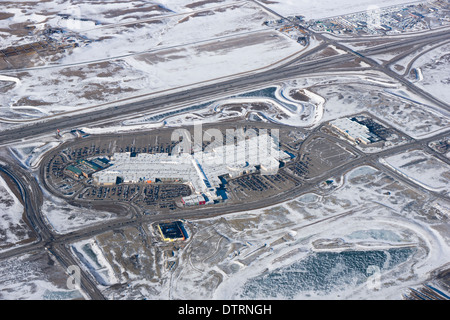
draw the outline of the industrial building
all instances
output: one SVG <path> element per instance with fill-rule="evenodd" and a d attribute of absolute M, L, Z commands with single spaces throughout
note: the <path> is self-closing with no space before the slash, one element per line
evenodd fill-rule
<path fill-rule="evenodd" d="M 376 135 L 372 133 L 368 127 L 364 125 L 352 120 L 348 118 L 341 118 L 331 121 L 330 124 L 331 126 L 336 129 L 341 133 L 345 135 L 349 140 L 360 143 L 367 144 L 371 143 L 380 139 Z"/>
<path fill-rule="evenodd" d="M 125 183 L 139 183 L 176 182 L 188 184 L 191 188 L 195 196 L 201 195 L 202 200 L 187 197 L 183 198 L 185 205 L 206 203 L 206 198 L 211 201 L 220 199 L 216 191 L 221 188 L 222 178 L 234 178 L 244 174 L 259 172 L 263 174 L 275 174 L 279 168 L 281 161 L 287 161 L 292 158 L 289 154 L 279 149 L 278 144 L 271 135 L 265 134 L 244 139 L 235 144 L 233 139 L 232 143 L 210 145 L 207 151 L 201 151 L 192 153 L 180 153 L 172 154 L 164 153 L 150 154 L 146 153 L 134 154 L 129 152 L 121 153 L 114 153 L 110 160 L 111 166 L 93 174 L 94 182 L 99 185 L 114 185 L 119 181 Z"/>

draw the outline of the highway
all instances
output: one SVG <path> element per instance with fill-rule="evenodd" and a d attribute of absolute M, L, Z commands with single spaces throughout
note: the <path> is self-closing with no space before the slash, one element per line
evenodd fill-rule
<path fill-rule="evenodd" d="M 358 58 L 370 65 L 367 69 L 379 71 L 402 84 L 411 91 L 446 112 L 450 111 L 448 104 L 427 93 L 388 68 L 377 63 L 370 55 L 390 52 L 408 46 L 413 42 L 422 46 L 448 40 L 448 31 L 443 31 L 430 34 L 421 34 L 400 38 L 393 42 L 355 52 L 336 40 L 332 40 L 321 34 L 311 34 L 321 40 L 322 44 L 297 58 L 268 70 L 182 90 L 154 96 L 141 101 L 97 109 L 87 112 L 43 120 L 8 130 L 0 136 L 0 145 L 10 145 L 31 138 L 52 134 L 57 128 L 63 131 L 90 125 L 113 121 L 152 112 L 174 110 L 183 105 L 200 101 L 211 101 L 211 97 L 226 96 L 233 92 L 244 92 L 249 88 L 269 86 L 286 80 L 308 75 L 325 73 L 331 69 L 336 70 L 339 66 Z M 8 165 L 0 165 L 0 171 L 9 176 L 19 190 L 25 213 L 25 219 L 35 233 L 36 239 L 33 243 L 14 248 L 0 253 L 0 260 L 11 258 L 38 250 L 47 250 L 66 269 L 70 266 L 79 266 L 81 271 L 80 288 L 91 299 L 100 300 L 105 298 L 97 286 L 96 282 L 89 273 L 85 272 L 70 250 L 70 246 L 73 242 L 90 238 L 109 231 L 174 219 L 175 214 L 142 215 L 136 207 L 121 203 L 130 211 L 126 216 L 84 227 L 78 230 L 62 234 L 57 232 L 50 226 L 41 210 L 43 198 L 42 188 L 46 188 L 45 184 L 41 185 L 34 176 L 15 163 Z M 326 137 L 342 144 L 358 156 L 354 159 L 324 172 L 319 176 L 304 180 L 302 184 L 287 191 L 267 198 L 261 201 L 247 202 L 242 204 L 209 206 L 201 208 L 179 210 L 176 215 L 176 219 L 200 219 L 262 208 L 293 199 L 302 194 L 315 190 L 326 178 L 340 176 L 359 165 L 371 165 L 400 181 L 431 196 L 448 200 L 448 196 L 424 189 L 413 181 L 380 164 L 379 159 L 396 153 L 416 148 L 425 149 L 448 163 L 447 159 L 427 146 L 429 142 L 445 137 L 450 134 L 450 129 L 424 139 L 419 139 L 378 152 L 367 154 L 342 140 L 328 136 Z M 331 44 L 348 53 L 308 61 L 303 59 Z M 319 136 L 325 136 L 320 130 L 320 126 L 312 131 L 307 140 Z M 44 170 L 40 170 L 41 178 Z"/>

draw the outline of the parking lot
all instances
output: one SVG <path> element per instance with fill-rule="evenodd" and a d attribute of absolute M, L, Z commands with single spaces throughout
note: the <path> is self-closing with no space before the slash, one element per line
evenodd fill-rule
<path fill-rule="evenodd" d="M 84 162 L 102 158 L 107 159 L 116 152 L 145 153 L 171 153 L 172 149 L 176 143 L 171 140 L 169 132 L 165 134 L 152 134 L 142 133 L 138 135 L 117 135 L 103 138 L 91 136 L 85 139 L 79 139 L 67 145 L 52 156 L 45 166 L 45 175 L 46 181 L 53 190 L 64 197 L 76 200 L 115 201 L 121 201 L 132 202 L 144 208 L 176 209 L 175 199 L 191 194 L 190 188 L 186 185 L 178 184 L 171 185 L 161 184 L 137 184 L 97 185 L 93 184 L 92 172 L 85 172 L 86 166 Z M 71 172 L 66 169 L 70 166 L 83 172 Z"/>

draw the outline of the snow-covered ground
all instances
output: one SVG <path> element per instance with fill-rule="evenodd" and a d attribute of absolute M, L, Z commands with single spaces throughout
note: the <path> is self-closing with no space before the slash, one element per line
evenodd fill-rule
<path fill-rule="evenodd" d="M 322 122 L 366 111 L 378 117 L 395 128 L 414 138 L 424 138 L 430 135 L 435 134 L 447 129 L 450 121 L 447 111 L 431 106 L 425 101 L 399 84 L 377 73 L 368 72 L 360 74 L 349 73 L 337 75 L 330 74 L 326 77 L 320 76 L 291 80 L 292 85 L 301 88 L 306 88 L 325 99 Z"/>
<path fill-rule="evenodd" d="M 450 65 L 450 44 L 446 44 L 427 52 L 414 61 L 411 68 L 416 68 L 421 76 L 414 84 L 427 91 L 437 98 L 446 102 L 450 101 L 450 77 L 448 72 Z"/>
<path fill-rule="evenodd" d="M 315 195 L 309 203 L 294 201 L 259 211 L 255 216 L 252 211 L 239 217 L 259 220 L 257 233 L 244 228 L 240 233 L 223 233 L 231 239 L 252 242 L 252 249 L 241 249 L 236 258 L 227 258 L 230 264 L 242 257 L 241 262 L 254 250 L 264 244 L 270 249 L 251 261 L 251 265 L 241 264 L 235 273 L 225 275 L 221 269 L 224 280 L 215 293 L 214 298 L 299 299 L 401 299 L 400 293 L 410 285 L 424 280 L 430 271 L 446 263 L 448 259 L 448 234 L 444 231 L 439 232 L 426 222 L 411 219 L 415 215 L 422 215 L 424 197 L 402 188 L 396 188 L 393 180 L 389 181 L 384 175 L 369 167 L 359 167 L 346 175 L 344 184 L 315 202 Z M 288 228 L 277 230 L 285 243 L 284 248 L 275 241 L 275 233 L 270 232 L 285 221 L 296 221 Z M 378 267 L 379 282 L 376 290 L 372 285 L 369 269 L 370 265 Z M 415 208 L 407 207 L 411 197 L 420 202 Z M 337 216 L 343 213 L 341 217 L 321 223 L 313 223 L 331 216 Z M 272 213 L 272 220 L 265 221 L 262 215 Z M 226 217 L 228 223 L 233 226 L 235 217 Z M 177 279 L 187 281 L 186 272 Z M 223 229 L 216 226 L 216 230 L 222 233 Z M 376 256 L 384 258 L 377 262 Z M 175 287 L 181 288 L 178 281 Z M 437 223 L 446 224 L 444 220 Z"/>
<path fill-rule="evenodd" d="M 148 126 L 149 125 L 158 126 L 158 124 L 166 126 L 176 126 L 193 124 L 198 122 L 207 123 L 212 123 L 234 119 L 248 119 L 255 115 L 260 119 L 291 126 L 306 127 L 311 127 L 319 123 L 322 119 L 325 100 L 321 97 L 305 89 L 302 90 L 309 101 L 299 101 L 290 96 L 290 91 L 299 89 L 291 86 L 283 85 L 257 90 L 260 94 L 250 92 L 235 96 L 200 105 L 198 110 L 192 110 L 195 106 L 186 107 L 186 111 L 181 110 L 179 114 L 166 116 L 164 112 L 150 116 L 134 118 L 122 122 L 126 126 L 136 127 L 138 125 Z M 263 94 L 264 91 L 270 91 L 270 93 Z"/>
<path fill-rule="evenodd" d="M 96 279 L 101 285 L 106 286 L 110 286 L 119 283 L 119 279 L 117 279 L 110 265 L 105 258 L 100 247 L 98 245 L 94 240 L 85 240 L 74 244 L 71 249 L 81 262 L 84 267 L 89 271 L 93 273 Z"/>
<path fill-rule="evenodd" d="M 0 251 L 9 249 L 14 246 L 30 238 L 30 230 L 23 219 L 24 208 L 22 204 L 10 188 L 1 175 L 0 178 Z"/>
<path fill-rule="evenodd" d="M 357 73 L 351 72 L 338 74 L 332 73 L 325 75 L 305 77 L 287 81 L 280 85 L 254 91 L 195 105 L 187 105 L 182 107 L 175 113 L 161 112 L 124 120 L 121 126 L 115 126 L 104 128 L 82 128 L 87 133 L 130 132 L 137 130 L 152 129 L 164 126 L 177 126 L 188 125 L 198 122 L 210 123 L 238 118 L 247 118 L 252 119 L 251 115 L 258 114 L 260 119 L 299 127 L 311 127 L 331 120 L 367 111 L 400 131 L 414 138 L 423 138 L 446 130 L 450 122 L 447 111 L 431 106 L 424 100 L 409 91 L 405 87 L 381 74 L 370 71 Z M 290 95 L 298 90 L 308 97 L 309 101 L 300 101 L 295 99 Z M 266 90 L 275 91 L 268 94 Z"/>
<path fill-rule="evenodd" d="M 96 210 L 82 207 L 82 208 L 67 204 L 64 200 L 52 198 L 52 201 L 46 199 L 43 204 L 42 209 L 50 225 L 56 232 L 65 233 L 72 231 L 98 223 L 117 218 L 115 214 L 109 212 Z"/>
<path fill-rule="evenodd" d="M 11 121 L 30 120 L 69 111 L 89 110 L 91 106 L 180 87 L 253 71 L 270 66 L 305 49 L 293 40 L 262 24 L 274 17 L 251 1 L 225 1 L 194 5 L 188 1 L 180 2 L 153 9 L 152 17 L 140 20 L 127 17 L 126 2 L 111 3 L 99 5 L 86 2 L 74 3 L 76 10 L 71 14 L 84 18 L 67 27 L 67 20 L 55 14 L 64 13 L 64 3 L 52 1 L 31 5 L 23 4 L 25 12 L 21 13 L 30 19 L 29 23 L 39 22 L 41 26 L 63 27 L 93 40 L 89 45 L 71 49 L 71 53 L 55 61 L 39 58 L 35 67 L 19 73 L 5 74 L 0 81 L 13 82 L 1 96 L 0 118 Z M 0 21 L 4 24 L 11 23 L 20 12 L 9 6 L 4 11 L 15 16 Z M 138 1 L 142 6 L 134 3 L 137 17 L 145 11 L 146 5 Z M 32 40 L 25 37 L 21 43 Z M 91 21 L 101 21 L 97 26 Z M 42 18 L 44 12 L 47 16 Z"/>
<path fill-rule="evenodd" d="M 25 166 L 31 169 L 35 169 L 39 167 L 42 157 L 45 153 L 58 146 L 59 146 L 62 141 L 57 141 L 54 137 L 49 137 L 46 139 L 41 139 L 38 141 L 34 141 L 26 143 L 11 147 L 13 153 L 17 160 L 18 160 Z"/>
<path fill-rule="evenodd" d="M 426 280 L 430 272 L 446 263 L 449 258 L 448 246 L 449 238 L 445 226 L 450 203 L 434 200 L 417 190 L 411 189 L 372 167 L 362 166 L 352 170 L 342 177 L 332 177 L 332 185 L 290 201 L 263 209 L 241 212 L 215 218 L 189 221 L 185 223 L 190 235 L 188 241 L 169 245 L 157 242 L 152 246 L 145 245 L 155 234 L 153 225 L 138 229 L 130 227 L 122 233 L 109 233 L 95 238 L 95 242 L 84 242 L 76 245 L 81 251 L 83 245 L 95 243 L 99 248 L 90 252 L 85 247 L 83 256 L 92 255 L 86 264 L 97 277 L 100 269 L 105 271 L 99 282 L 115 282 L 127 279 L 127 289 L 118 291 L 111 287 L 102 289 L 106 297 L 159 299 L 346 299 L 400 299 L 407 288 L 421 283 Z"/>

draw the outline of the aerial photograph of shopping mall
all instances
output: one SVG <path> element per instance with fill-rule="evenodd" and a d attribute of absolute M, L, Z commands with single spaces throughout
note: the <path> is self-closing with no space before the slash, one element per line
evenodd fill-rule
<path fill-rule="evenodd" d="M 0 0 L 0 300 L 142 300 L 175 304 L 167 316 L 223 317 L 233 315 L 280 315 L 275 301 L 323 300 L 450 300 L 450 0 L 78 0 Z"/>

